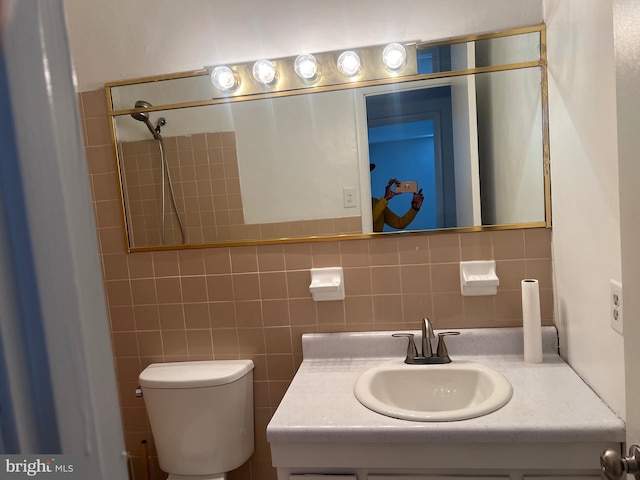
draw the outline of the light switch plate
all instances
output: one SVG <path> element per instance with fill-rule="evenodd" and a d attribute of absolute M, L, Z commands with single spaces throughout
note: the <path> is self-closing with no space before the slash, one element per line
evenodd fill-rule
<path fill-rule="evenodd" d="M 357 206 L 357 194 L 356 187 L 343 187 L 343 199 L 345 208 L 352 208 Z"/>

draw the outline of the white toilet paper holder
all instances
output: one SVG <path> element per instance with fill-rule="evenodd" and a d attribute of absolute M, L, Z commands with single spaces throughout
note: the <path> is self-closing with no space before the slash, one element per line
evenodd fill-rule
<path fill-rule="evenodd" d="M 496 273 L 496 262 L 492 260 L 490 261 L 470 261 L 460 262 L 460 270 L 461 290 L 462 296 L 471 296 L 494 295 L 497 293 L 497 288 L 499 285 L 499 279 Z"/>

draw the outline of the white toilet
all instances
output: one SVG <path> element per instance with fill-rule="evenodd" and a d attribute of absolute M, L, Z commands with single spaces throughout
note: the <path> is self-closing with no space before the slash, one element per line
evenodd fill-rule
<path fill-rule="evenodd" d="M 226 472 L 241 466 L 252 454 L 254 449 L 253 404 L 253 362 L 249 360 L 221 360 L 151 364 L 141 372 L 139 379 L 151 426 L 161 469 L 169 474 L 168 480 L 217 480 L 226 478 Z"/>

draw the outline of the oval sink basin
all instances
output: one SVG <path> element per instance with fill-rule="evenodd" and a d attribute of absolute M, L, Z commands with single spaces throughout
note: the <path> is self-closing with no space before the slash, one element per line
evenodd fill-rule
<path fill-rule="evenodd" d="M 401 359 L 374 367 L 364 372 L 355 382 L 354 393 L 357 399 L 366 407 L 380 414 L 401 419 L 417 421 L 452 421 L 468 419 L 485 415 L 499 409 L 509 401 L 512 395 L 512 386 L 506 378 L 495 370 L 475 362 L 457 361 L 442 365 L 407 365 Z"/>

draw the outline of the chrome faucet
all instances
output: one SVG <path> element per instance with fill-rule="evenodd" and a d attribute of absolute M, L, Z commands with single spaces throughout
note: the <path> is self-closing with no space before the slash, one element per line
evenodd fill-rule
<path fill-rule="evenodd" d="M 451 362 L 445 342 L 444 337 L 448 335 L 459 335 L 460 332 L 451 331 L 438 333 L 438 341 L 435 354 L 433 352 L 431 341 L 435 336 L 431 321 L 425 317 L 422 321 L 422 353 L 418 354 L 414 339 L 414 334 L 410 333 L 396 333 L 391 335 L 394 337 L 407 337 L 408 341 L 407 354 L 406 353 L 405 363 L 410 364 L 443 364 Z"/>
<path fill-rule="evenodd" d="M 432 323 L 426 316 L 422 321 L 421 325 L 422 329 L 422 357 L 430 357 L 433 355 L 431 343 L 431 339 L 435 338 Z"/>

